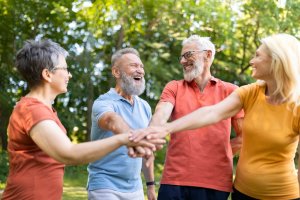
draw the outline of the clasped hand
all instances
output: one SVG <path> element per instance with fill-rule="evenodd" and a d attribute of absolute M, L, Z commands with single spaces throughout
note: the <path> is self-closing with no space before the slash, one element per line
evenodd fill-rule
<path fill-rule="evenodd" d="M 150 126 L 150 127 L 143 129 L 139 129 L 130 131 L 129 138 L 128 151 L 128 155 L 131 157 L 141 157 L 146 158 L 148 165 L 150 161 L 154 151 L 160 150 L 166 142 L 164 138 L 168 134 L 164 127 L 162 126 Z"/>

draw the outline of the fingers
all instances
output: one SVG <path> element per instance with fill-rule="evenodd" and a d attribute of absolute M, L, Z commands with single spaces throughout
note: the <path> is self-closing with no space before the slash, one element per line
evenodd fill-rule
<path fill-rule="evenodd" d="M 137 158 L 137 154 L 135 152 L 133 147 L 128 147 L 128 153 L 129 157 L 135 158 L 136 156 Z"/>
<path fill-rule="evenodd" d="M 148 128 L 144 129 L 141 129 L 133 131 L 132 130 L 132 134 L 129 136 L 129 140 L 134 142 L 138 142 L 147 136 L 149 134 L 148 132 L 150 131 L 147 131 Z"/>
<path fill-rule="evenodd" d="M 159 127 L 151 126 L 150 127 L 143 129 L 136 130 L 131 132 L 133 133 L 129 136 L 129 140 L 134 142 L 138 142 L 142 140 L 143 139 L 151 140 L 152 139 L 161 139 L 166 137 L 167 134 L 168 136 L 168 131 L 163 126 Z"/>
<path fill-rule="evenodd" d="M 156 148 L 158 145 L 163 145 L 167 142 L 165 141 L 167 140 L 159 138 L 157 139 L 152 139 L 146 140 L 153 144 L 155 144 Z"/>
<path fill-rule="evenodd" d="M 163 147 L 163 145 L 157 145 L 156 148 L 156 150 L 161 150 Z"/>

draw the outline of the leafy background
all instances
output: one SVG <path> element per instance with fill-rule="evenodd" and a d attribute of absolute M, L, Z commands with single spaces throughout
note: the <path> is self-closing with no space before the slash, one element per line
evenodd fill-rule
<path fill-rule="evenodd" d="M 274 33 L 283 32 L 293 34 L 300 39 L 300 0 L 287 0 L 285 6 L 278 4 L 283 0 L 195 0 L 191 1 L 175 0 L 60 0 L 56 1 L 48 0 L 0 0 L 0 129 L 1 137 L 0 141 L 2 152 L 0 160 L 0 184 L 4 182 L 7 174 L 7 160 L 6 156 L 7 142 L 7 134 L 6 130 L 10 114 L 17 100 L 29 90 L 26 84 L 17 73 L 14 67 L 14 56 L 27 39 L 49 38 L 61 44 L 70 54 L 68 64 L 73 77 L 69 84 L 69 92 L 57 98 L 54 105 L 62 122 L 67 128 L 69 137 L 75 142 L 88 142 L 91 122 L 90 116 L 92 103 L 97 96 L 115 85 L 110 72 L 110 55 L 119 48 L 131 46 L 139 50 L 145 66 L 147 86 L 146 91 L 142 96 L 154 109 L 164 85 L 171 79 L 182 79 L 182 70 L 178 60 L 181 49 L 181 41 L 192 34 L 211 37 L 218 51 L 212 67 L 212 72 L 214 76 L 239 85 L 243 85 L 253 81 L 250 76 L 249 60 L 259 45 L 259 39 Z M 165 150 L 157 152 L 156 167 L 160 173 L 163 168 Z"/>

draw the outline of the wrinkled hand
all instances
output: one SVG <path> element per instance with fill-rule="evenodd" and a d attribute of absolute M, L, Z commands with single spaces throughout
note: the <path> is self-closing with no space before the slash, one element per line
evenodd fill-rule
<path fill-rule="evenodd" d="M 146 147 L 136 146 L 138 147 L 128 147 L 128 155 L 133 158 L 138 157 L 142 157 L 146 158 L 152 155 L 152 151 L 153 153 L 152 149 L 150 149 Z"/>
<path fill-rule="evenodd" d="M 147 196 L 148 200 L 156 200 L 155 185 L 150 185 L 152 186 L 147 186 Z"/>
<path fill-rule="evenodd" d="M 143 137 L 135 140 L 131 139 L 134 138 L 139 134 L 139 130 L 134 130 L 136 131 L 131 131 L 128 137 L 129 141 L 129 144 L 128 142 L 127 146 L 138 147 L 138 146 L 143 147 L 147 147 L 151 149 L 152 151 L 156 151 L 157 147 L 159 148 L 157 149 L 161 149 L 161 146 L 165 144 L 166 142 L 166 140 L 162 138 L 148 137 L 140 136 Z"/>
<path fill-rule="evenodd" d="M 242 147 L 242 137 L 236 137 L 232 139 L 231 138 L 230 142 L 232 150 L 232 153 L 234 157 L 235 155 L 240 153 L 239 152 Z"/>
<path fill-rule="evenodd" d="M 136 142 L 140 141 L 144 139 L 147 139 L 147 141 L 153 141 L 158 142 L 155 140 L 157 140 L 165 138 L 168 134 L 168 132 L 165 126 L 149 126 L 149 127 L 144 129 L 140 129 L 132 131 L 133 133 L 129 138 L 130 141 Z"/>
<path fill-rule="evenodd" d="M 165 139 L 159 139 L 161 138 L 155 139 L 147 139 L 145 138 L 135 142 L 133 141 L 129 141 L 128 145 L 127 143 L 128 151 L 128 155 L 131 157 L 143 157 L 147 160 L 153 153 L 153 151 L 159 150 L 163 148 L 163 146 L 166 142 Z M 133 130 L 129 134 L 129 139 L 132 135 L 136 134 Z"/>

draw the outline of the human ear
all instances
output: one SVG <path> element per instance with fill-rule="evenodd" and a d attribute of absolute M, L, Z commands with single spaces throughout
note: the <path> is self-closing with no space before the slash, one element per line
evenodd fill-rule
<path fill-rule="evenodd" d="M 51 76 L 52 78 L 52 74 L 48 69 L 44 68 L 42 71 L 42 76 L 45 81 L 50 82 L 52 81 Z"/>
<path fill-rule="evenodd" d="M 120 71 L 118 67 L 117 66 L 113 66 L 112 69 L 112 75 L 116 78 L 120 78 Z"/>

